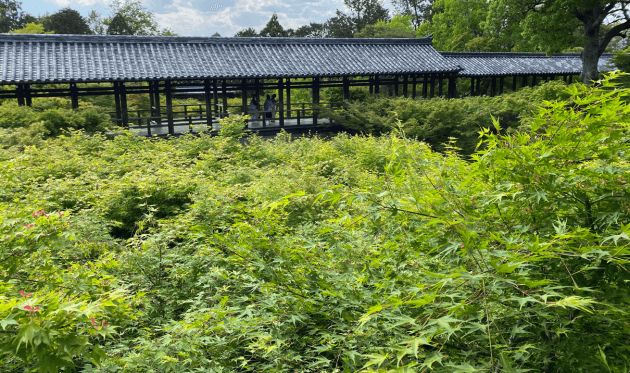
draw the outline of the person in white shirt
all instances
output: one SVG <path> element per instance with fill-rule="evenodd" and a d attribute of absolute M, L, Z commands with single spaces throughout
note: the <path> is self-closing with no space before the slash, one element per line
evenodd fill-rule
<path fill-rule="evenodd" d="M 252 119 L 251 118 L 251 123 L 255 125 L 259 124 L 258 123 L 259 115 L 258 106 L 259 104 L 257 99 L 256 96 L 253 96 L 250 102 L 249 107 L 249 113 Z"/>

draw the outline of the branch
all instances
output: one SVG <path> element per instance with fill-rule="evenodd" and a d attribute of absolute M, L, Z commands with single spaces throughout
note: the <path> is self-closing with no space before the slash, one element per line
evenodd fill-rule
<path fill-rule="evenodd" d="M 622 36 L 621 32 L 630 29 L 630 20 L 626 20 L 625 22 L 617 25 L 608 31 L 600 42 L 600 46 L 598 51 L 598 55 L 601 56 L 612 39 L 613 37 L 618 36 Z"/>

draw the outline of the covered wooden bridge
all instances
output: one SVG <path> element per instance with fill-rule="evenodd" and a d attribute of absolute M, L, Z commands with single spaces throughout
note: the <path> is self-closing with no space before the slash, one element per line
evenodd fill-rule
<path fill-rule="evenodd" d="M 1 99 L 17 99 L 20 105 L 31 105 L 33 100 L 42 97 L 70 97 L 73 108 L 79 108 L 81 96 L 114 95 L 115 107 L 111 118 L 125 128 L 137 129 L 146 135 L 173 135 L 185 132 L 219 128 L 218 119 L 234 112 L 249 113 L 250 97 L 277 93 L 277 120 L 273 124 L 263 118 L 258 123 L 248 122 L 250 128 L 260 131 L 276 131 L 282 128 L 303 131 L 329 121 L 318 117 L 318 107 L 341 108 L 341 101 L 320 101 L 321 90 L 335 86 L 341 93 L 341 100 L 350 99 L 350 87 L 363 87 L 370 94 L 387 93 L 413 97 L 458 96 L 457 80 L 463 77 L 474 79 L 471 94 L 480 94 L 479 78 L 490 77 L 493 88 L 497 77 L 501 94 L 505 76 L 532 77 L 533 85 L 537 76 L 562 76 L 570 78 L 582 72 L 579 56 L 553 57 L 507 54 L 440 53 L 433 48 L 431 38 L 403 39 L 241 38 L 159 37 L 85 35 L 36 35 L 0 34 L 0 85 L 5 86 L 0 95 Z M 149 95 L 149 107 L 129 111 L 128 102 L 130 95 Z M 196 104 L 173 105 L 173 96 L 197 93 L 202 101 Z M 292 100 L 292 92 L 309 90 L 308 100 Z M 239 97 L 238 103 L 229 103 L 229 97 Z"/>

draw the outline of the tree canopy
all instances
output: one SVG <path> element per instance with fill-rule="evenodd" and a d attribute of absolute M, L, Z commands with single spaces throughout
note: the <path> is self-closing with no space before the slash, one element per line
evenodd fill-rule
<path fill-rule="evenodd" d="M 21 6 L 21 2 L 14 0 L 0 0 L 0 33 L 6 33 L 13 30 L 24 27 L 27 22 L 33 22 L 33 17 L 26 19 L 27 15 L 22 11 Z"/>
<path fill-rule="evenodd" d="M 260 31 L 259 36 L 266 37 L 287 37 L 288 35 L 287 31 L 283 27 L 279 22 L 278 17 L 276 13 L 274 13 L 264 28 Z"/>
<path fill-rule="evenodd" d="M 51 15 L 43 17 L 43 25 L 46 31 L 52 31 L 56 34 L 91 34 L 92 32 L 86 20 L 78 11 L 68 8 L 64 8 Z"/>

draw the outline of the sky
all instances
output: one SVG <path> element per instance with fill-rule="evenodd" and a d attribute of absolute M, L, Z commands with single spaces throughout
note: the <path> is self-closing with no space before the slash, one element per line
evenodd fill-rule
<path fill-rule="evenodd" d="M 263 29 L 275 11 L 283 28 L 295 28 L 314 22 L 322 23 L 334 15 L 337 9 L 344 11 L 346 10 L 343 0 L 202 0 L 142 0 L 144 7 L 155 15 L 160 28 L 169 28 L 180 35 L 185 36 L 210 36 L 217 32 L 222 36 L 232 36 L 240 30 L 251 27 L 258 31 Z M 109 15 L 109 5 L 112 0 L 17 0 L 22 2 L 22 10 L 34 16 L 42 15 L 48 12 L 52 14 L 65 7 L 69 7 L 80 12 L 83 16 L 87 16 L 91 10 L 95 10 L 105 16 Z M 390 1 L 383 1 L 383 5 L 393 11 Z"/>

